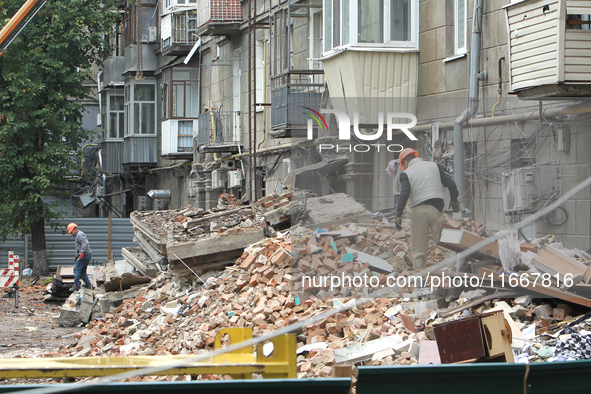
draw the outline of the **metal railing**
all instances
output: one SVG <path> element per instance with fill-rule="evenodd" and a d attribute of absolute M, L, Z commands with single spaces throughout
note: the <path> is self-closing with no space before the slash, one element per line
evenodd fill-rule
<path fill-rule="evenodd" d="M 197 41 L 198 37 L 196 33 L 197 25 L 197 10 L 193 10 L 174 12 L 172 20 L 172 45 L 192 45 Z"/>
<path fill-rule="evenodd" d="M 241 115 L 241 111 L 209 111 L 199 115 L 198 128 L 198 141 L 199 145 L 207 145 L 211 146 L 218 145 L 236 144 L 241 142 L 241 127 L 240 123 Z"/>
<path fill-rule="evenodd" d="M 271 121 L 272 129 L 300 127 L 304 127 L 309 117 L 306 114 L 305 107 L 315 108 L 319 108 L 323 90 L 324 90 L 324 75 L 323 70 L 292 70 L 271 79 Z"/>

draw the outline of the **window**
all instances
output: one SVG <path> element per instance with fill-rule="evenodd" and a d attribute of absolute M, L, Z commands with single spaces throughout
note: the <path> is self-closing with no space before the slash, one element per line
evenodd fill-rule
<path fill-rule="evenodd" d="M 196 4 L 198 0 L 164 0 L 163 5 L 163 9 L 167 9 L 174 6 L 181 5 L 189 5 Z"/>
<path fill-rule="evenodd" d="M 165 82 L 163 89 L 162 107 L 163 109 L 163 119 L 178 118 L 197 118 L 199 113 L 198 94 L 198 67 L 191 68 L 185 67 L 175 67 L 164 72 Z"/>
<path fill-rule="evenodd" d="M 124 134 L 125 119 L 124 116 L 124 95 L 114 95 L 109 95 L 108 108 L 108 138 L 111 139 L 123 138 Z"/>
<path fill-rule="evenodd" d="M 156 87 L 154 83 L 137 83 L 134 80 L 132 83 L 125 86 L 125 93 L 124 97 L 125 105 L 125 113 L 128 118 L 126 135 L 139 135 L 156 134 L 156 116 L 155 107 Z"/>
<path fill-rule="evenodd" d="M 418 49 L 418 0 L 324 0 L 324 51 L 328 52 L 339 47 L 345 46 L 356 47 L 403 48 Z"/>
<path fill-rule="evenodd" d="M 455 0 L 454 27 L 454 52 L 456 55 L 465 54 L 467 51 L 467 3 L 466 5 L 467 0 Z"/>

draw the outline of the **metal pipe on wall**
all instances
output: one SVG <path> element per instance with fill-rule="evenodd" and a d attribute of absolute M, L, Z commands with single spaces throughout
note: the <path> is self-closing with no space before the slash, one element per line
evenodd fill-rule
<path fill-rule="evenodd" d="M 484 74 L 480 72 L 480 57 L 481 45 L 483 6 L 483 0 L 475 0 L 474 5 L 472 34 L 472 38 L 470 58 L 470 74 L 469 97 L 468 107 L 454 122 L 454 168 L 455 180 L 458 189 L 461 211 L 465 211 L 465 194 L 464 169 L 463 127 L 473 115 L 477 112 L 479 104 L 478 91 L 479 93 L 479 80 L 484 78 Z"/>

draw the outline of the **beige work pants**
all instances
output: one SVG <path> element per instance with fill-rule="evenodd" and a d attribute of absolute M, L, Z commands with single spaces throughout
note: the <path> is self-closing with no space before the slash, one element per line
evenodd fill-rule
<path fill-rule="evenodd" d="M 414 270 L 418 271 L 426 268 L 427 256 L 429 240 L 429 229 L 434 239 L 438 241 L 441 229 L 445 219 L 444 213 L 431 205 L 427 204 L 420 204 L 412 208 L 411 213 L 411 253 L 413 261 Z"/>

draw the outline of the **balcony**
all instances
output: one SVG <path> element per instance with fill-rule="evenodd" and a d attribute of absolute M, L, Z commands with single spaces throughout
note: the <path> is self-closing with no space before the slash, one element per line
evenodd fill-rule
<path fill-rule="evenodd" d="M 110 87 L 123 86 L 124 82 L 124 78 L 123 75 L 125 71 L 125 60 L 123 56 L 113 56 L 105 60 L 103 66 L 103 73 L 100 80 L 99 90 L 101 91 L 106 88 Z"/>
<path fill-rule="evenodd" d="M 193 150 L 193 141 L 195 136 L 197 135 L 198 123 L 197 119 L 170 119 L 162 122 L 161 151 L 161 155 L 177 158 L 192 158 Z"/>
<path fill-rule="evenodd" d="M 197 10 L 193 9 L 174 11 L 161 17 L 161 51 L 163 56 L 183 56 L 188 54 L 199 38 L 196 32 L 197 24 Z"/>
<path fill-rule="evenodd" d="M 197 6 L 198 14 L 198 35 L 229 35 L 239 32 L 240 24 L 244 19 L 242 6 L 240 0 L 198 0 Z"/>
<path fill-rule="evenodd" d="M 198 138 L 199 150 L 202 152 L 231 152 L 238 153 L 242 144 L 241 141 L 241 112 L 237 111 L 209 111 L 199 115 L 198 128 Z"/>
<path fill-rule="evenodd" d="M 517 2 L 513 2 L 505 7 L 509 29 L 510 78 L 510 91 L 523 99 L 537 99 L 582 96 L 589 96 L 591 92 L 591 21 L 591 3 L 574 0 L 560 0 L 556 1 L 544 0 L 535 1 L 528 0 Z"/>
<path fill-rule="evenodd" d="M 305 132 L 307 121 L 310 117 L 306 113 L 305 107 L 315 108 L 319 108 L 324 87 L 324 76 L 322 70 L 292 70 L 271 79 L 271 118 L 272 136 L 276 138 L 283 137 L 291 137 L 294 131 L 299 130 Z"/>
<path fill-rule="evenodd" d="M 122 164 L 123 160 L 123 140 L 119 139 L 120 140 L 104 140 L 101 144 L 101 152 L 102 170 L 108 173 L 117 174 L 123 173 L 123 168 Z"/>
<path fill-rule="evenodd" d="M 133 136 L 124 137 L 123 148 L 123 165 L 155 165 L 157 162 L 157 137 L 153 135 L 143 136 L 145 135 L 137 135 Z"/>

